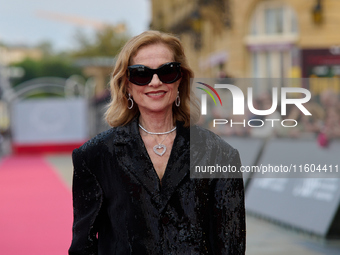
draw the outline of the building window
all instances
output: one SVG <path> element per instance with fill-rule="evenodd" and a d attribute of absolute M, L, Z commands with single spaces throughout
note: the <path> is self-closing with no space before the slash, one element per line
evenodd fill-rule
<path fill-rule="evenodd" d="M 250 24 L 251 35 L 255 36 L 268 35 L 266 36 L 275 35 L 280 35 L 284 34 L 287 35 L 291 34 L 292 35 L 297 34 L 297 23 L 295 14 L 293 10 L 287 6 L 278 3 L 268 2 L 263 2 L 256 8 L 252 16 Z"/>
<path fill-rule="evenodd" d="M 287 5 L 279 2 L 271 1 L 266 1 L 261 3 L 256 7 L 250 20 L 249 29 L 249 33 L 246 39 L 246 43 L 251 55 L 250 67 L 252 76 L 256 78 L 277 78 L 290 77 L 290 73 L 294 63 L 300 62 L 293 58 L 297 55 L 292 53 L 296 48 L 295 44 L 297 40 L 298 32 L 298 27 L 295 12 Z"/>
<path fill-rule="evenodd" d="M 282 34 L 284 29 L 283 18 L 283 9 L 281 8 L 271 8 L 265 10 L 265 34 Z"/>

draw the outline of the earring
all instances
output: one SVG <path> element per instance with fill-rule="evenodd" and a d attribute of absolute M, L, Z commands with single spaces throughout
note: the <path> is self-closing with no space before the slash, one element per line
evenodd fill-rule
<path fill-rule="evenodd" d="M 175 104 L 178 108 L 180 105 L 180 100 L 179 91 L 177 91 L 177 96 L 175 100 Z"/>
<path fill-rule="evenodd" d="M 128 99 L 128 103 L 130 101 L 131 102 L 131 106 L 128 106 L 129 111 L 131 108 L 132 110 L 132 108 L 134 104 L 134 102 L 132 98 L 131 99 L 131 95 L 129 92 L 128 97 L 129 95 Z"/>

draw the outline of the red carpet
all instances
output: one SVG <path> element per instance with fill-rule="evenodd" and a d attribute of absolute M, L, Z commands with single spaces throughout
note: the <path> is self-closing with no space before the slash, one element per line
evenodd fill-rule
<path fill-rule="evenodd" d="M 3 159 L 0 163 L 0 255 L 62 255 L 66 254 L 71 241 L 72 213 L 72 203 L 71 192 L 50 165 L 45 161 L 43 157 L 36 156 L 8 157 Z"/>

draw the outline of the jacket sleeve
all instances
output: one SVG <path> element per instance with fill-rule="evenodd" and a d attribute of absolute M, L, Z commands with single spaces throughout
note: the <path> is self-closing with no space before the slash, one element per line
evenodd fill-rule
<path fill-rule="evenodd" d="M 246 238 L 245 221 L 244 189 L 242 174 L 238 173 L 239 174 L 233 174 L 231 178 L 226 178 L 214 179 L 213 194 L 213 204 L 211 213 L 210 234 L 211 241 L 214 254 L 225 254 L 236 255 L 245 254 L 245 242 Z M 239 170 L 241 166 L 239 155 L 237 150 L 233 149 L 233 153 L 231 154 L 231 158 L 228 163 L 229 164 Z"/>
<path fill-rule="evenodd" d="M 74 219 L 72 231 L 73 232 L 72 243 L 69 249 L 69 255 L 91 255 L 98 254 L 97 237 L 97 226 L 96 228 L 97 219 L 102 203 L 102 190 L 94 174 L 88 168 L 81 149 L 74 150 L 72 155 L 74 168 L 72 192 L 73 194 L 73 207 Z"/>

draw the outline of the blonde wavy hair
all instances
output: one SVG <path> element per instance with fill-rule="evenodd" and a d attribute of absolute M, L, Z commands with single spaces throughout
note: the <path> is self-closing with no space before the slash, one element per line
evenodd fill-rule
<path fill-rule="evenodd" d="M 174 57 L 174 61 L 181 63 L 182 79 L 178 88 L 181 102 L 179 107 L 176 107 L 173 103 L 173 115 L 174 121 L 183 121 L 186 127 L 197 122 L 199 118 L 199 107 L 196 97 L 191 99 L 190 79 L 194 77 L 194 73 L 188 65 L 186 57 L 182 46 L 180 40 L 173 35 L 157 31 L 147 31 L 130 39 L 122 49 L 117 58 L 110 82 L 111 97 L 111 101 L 108 106 L 107 110 L 105 114 L 105 118 L 109 125 L 114 127 L 126 125 L 140 113 L 136 104 L 132 109 L 128 110 L 128 94 L 127 87 L 128 85 L 127 68 L 131 63 L 132 59 L 137 53 L 140 48 L 147 45 L 158 44 L 160 43 L 166 45 L 173 53 Z M 190 112 L 190 107 L 192 108 Z"/>

